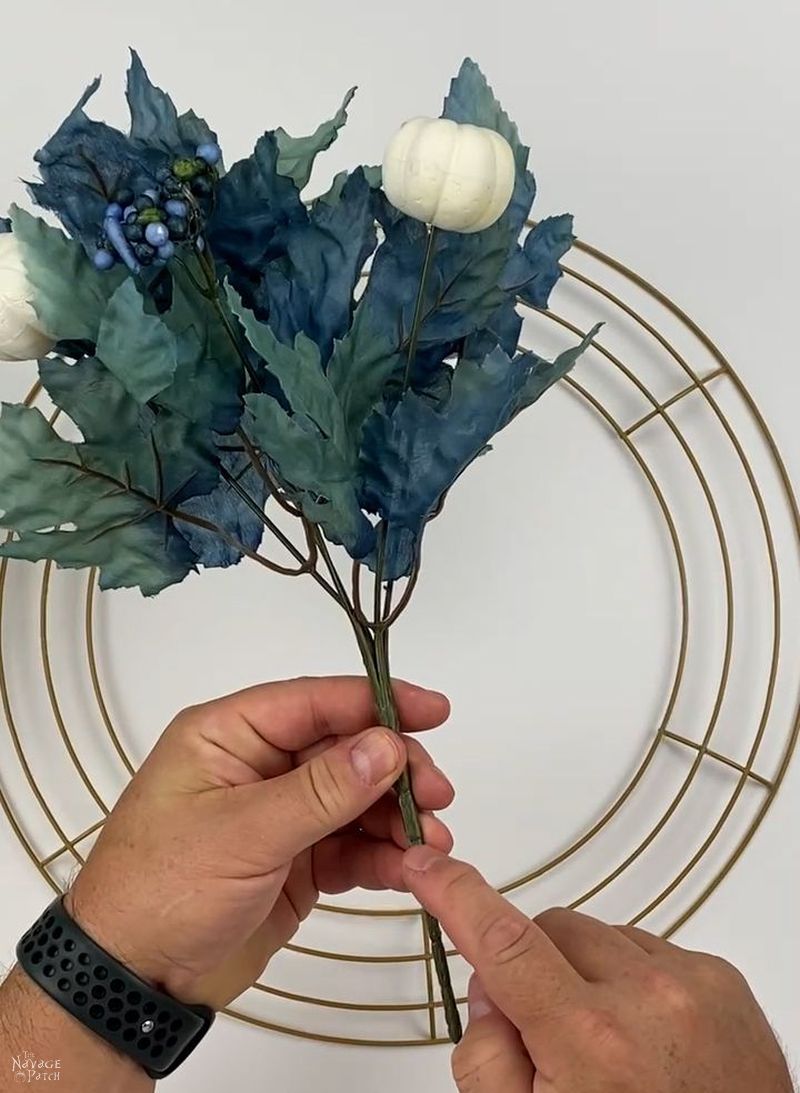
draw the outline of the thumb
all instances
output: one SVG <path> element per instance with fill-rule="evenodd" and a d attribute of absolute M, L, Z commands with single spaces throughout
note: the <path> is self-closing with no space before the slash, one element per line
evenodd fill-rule
<path fill-rule="evenodd" d="M 356 736 L 345 739 L 309 760 L 291 772 L 241 789 L 248 799 L 245 808 L 249 815 L 243 826 L 256 845 L 263 844 L 271 869 L 287 863 L 297 855 L 340 828 L 352 822 L 389 790 L 405 767 L 407 759 L 405 746 L 400 736 L 385 728 L 373 728 Z"/>

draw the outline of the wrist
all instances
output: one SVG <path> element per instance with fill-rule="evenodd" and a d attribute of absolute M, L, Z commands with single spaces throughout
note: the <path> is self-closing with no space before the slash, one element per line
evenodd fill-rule
<path fill-rule="evenodd" d="M 62 1089 L 89 1092 L 95 1090 L 118 1093 L 150 1093 L 155 1084 L 139 1065 L 88 1030 L 55 1002 L 18 966 L 14 966 L 0 989 L 0 1059 L 13 1070 L 48 1075 L 58 1073 Z M 21 1081 L 15 1074 L 12 1081 Z"/>
<path fill-rule="evenodd" d="M 161 954 L 157 945 L 147 945 L 132 926 L 124 908 L 117 907 L 109 900 L 81 882 L 80 877 L 63 898 L 63 906 L 68 915 L 94 942 L 150 986 L 185 1004 L 208 1004 L 199 994 L 194 978 Z"/>

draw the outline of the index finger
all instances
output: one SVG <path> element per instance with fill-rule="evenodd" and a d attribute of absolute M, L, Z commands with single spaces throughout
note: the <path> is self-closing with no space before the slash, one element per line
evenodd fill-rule
<path fill-rule="evenodd" d="M 404 858 L 404 874 L 409 889 L 432 915 L 438 918 L 458 950 L 475 969 L 493 1001 L 526 1036 L 567 1009 L 586 983 L 543 931 L 493 889 L 473 867 L 424 846 L 410 849 Z"/>
<path fill-rule="evenodd" d="M 223 724 L 229 718 L 243 720 L 268 743 L 287 751 L 295 751 L 307 747 L 328 736 L 352 735 L 379 724 L 371 687 L 366 677 L 334 677 L 302 678 L 257 685 L 199 707 L 206 716 Z M 403 731 L 410 732 L 423 731 L 441 725 L 449 715 L 449 702 L 443 694 L 397 680 L 392 682 Z"/>

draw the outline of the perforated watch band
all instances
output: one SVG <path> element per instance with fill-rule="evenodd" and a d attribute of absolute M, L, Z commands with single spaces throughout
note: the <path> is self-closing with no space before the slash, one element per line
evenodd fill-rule
<path fill-rule="evenodd" d="M 173 1072 L 195 1048 L 213 1023 L 215 1013 L 205 1006 L 187 1006 L 152 988 L 101 948 L 71 919 L 59 897 L 43 913 L 18 943 L 16 954 L 20 965 L 33 980 L 64 1009 L 94 1033 L 134 1060 L 154 1079 L 162 1078 Z"/>

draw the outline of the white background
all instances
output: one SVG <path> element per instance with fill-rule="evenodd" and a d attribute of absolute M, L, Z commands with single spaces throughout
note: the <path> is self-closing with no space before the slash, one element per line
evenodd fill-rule
<path fill-rule="evenodd" d="M 529 144 L 539 184 L 536 215 L 572 210 L 581 237 L 614 254 L 666 290 L 708 329 L 731 358 L 764 412 L 796 482 L 800 481 L 796 320 L 800 157 L 796 135 L 800 101 L 796 61 L 800 8 L 786 0 L 716 3 L 700 0 L 579 2 L 556 4 L 322 4 L 190 3 L 186 0 L 118 7 L 79 0 L 7 5 L 3 13 L 3 64 L 0 73 L 0 205 L 23 198 L 15 177 L 31 175 L 30 157 L 98 70 L 106 75 L 94 112 L 122 123 L 122 79 L 128 43 L 139 48 L 155 80 L 211 121 L 223 137 L 228 162 L 245 153 L 265 126 L 303 133 L 333 112 L 348 85 L 361 86 L 345 134 L 327 157 L 318 182 L 348 164 L 378 161 L 387 135 L 407 116 L 436 113 L 448 82 L 466 53 L 478 59 Z M 797 936 L 800 765 L 796 763 L 772 812 L 731 877 L 678 936 L 683 945 L 722 952 L 744 970 L 795 1059 L 800 1058 L 800 952 Z M 176 1090 L 279 1089 L 284 1093 L 353 1089 L 450 1088 L 445 1050 L 386 1051 L 327 1047 L 267 1034 L 224 1020 L 209 1042 L 171 1083 Z M 482 780 L 455 737 L 459 719 L 469 724 L 475 706 L 497 718 L 486 747 L 505 747 L 501 728 L 525 699 L 524 687 L 490 701 L 503 647 L 481 632 L 477 612 L 447 617 L 452 604 L 436 584 L 448 573 L 447 551 L 462 551 L 471 532 L 469 506 L 460 506 L 432 558 L 417 625 L 402 644 L 399 672 L 448 688 L 455 700 L 454 729 L 444 730 L 440 753 L 473 803 Z M 349 655 L 321 651 L 320 631 L 291 617 L 283 623 L 278 641 L 265 636 L 263 657 L 233 671 L 192 671 L 190 659 L 176 648 L 175 676 L 149 699 L 146 716 L 163 719 L 178 705 L 257 678 L 353 666 Z M 9 832 L 0 825 L 0 948 L 9 960 L 12 942 L 41 906 L 45 890 Z M 453 814 L 466 833 L 459 851 L 476 856 L 493 878 L 503 879 L 527 860 L 508 852 L 510 831 L 497 822 L 497 857 L 465 808 Z M 608 607 L 626 676 L 635 675 L 640 654 L 645 675 L 658 648 L 646 640 L 639 655 L 625 643 L 626 617 Z M 596 527 L 599 575 L 615 553 L 598 513 L 573 515 L 590 541 Z M 661 558 L 642 556 L 633 565 L 631 603 L 661 569 Z M 579 717 L 589 739 L 593 696 L 566 696 L 569 724 Z M 15 398 L 28 384 L 31 372 L 4 365 L 0 393 Z M 560 716 L 555 693 L 536 707 L 545 734 Z M 601 635 L 589 626 L 574 660 L 582 667 Z M 296 601 L 282 588 L 263 628 Z M 138 620 L 139 606 L 122 597 L 117 621 Z M 536 532 L 537 512 L 527 509 L 521 518 Z M 624 694 L 606 681 L 605 702 Z M 474 654 L 485 643 L 488 662 Z"/>

